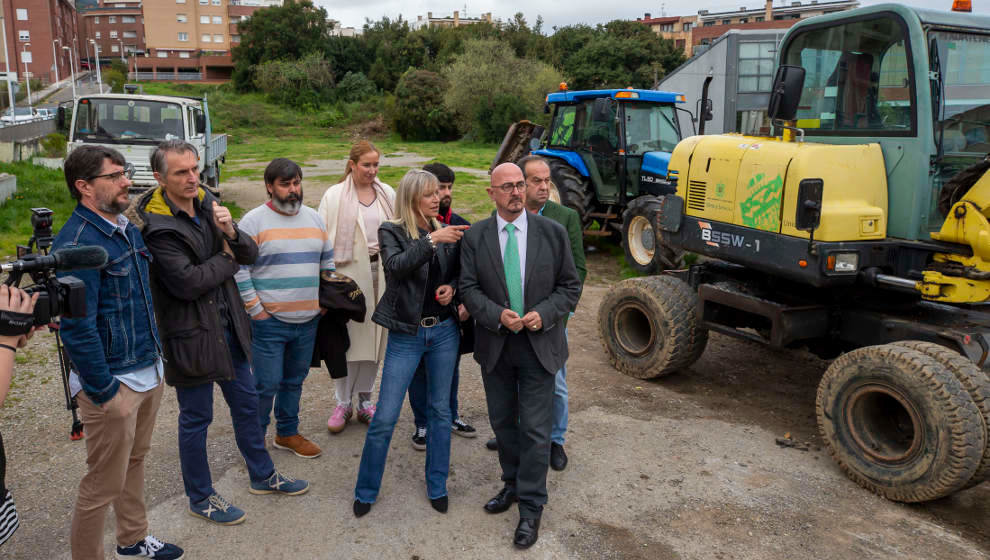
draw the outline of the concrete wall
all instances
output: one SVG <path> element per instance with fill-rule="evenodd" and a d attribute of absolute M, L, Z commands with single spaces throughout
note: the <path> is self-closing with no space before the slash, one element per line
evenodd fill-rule
<path fill-rule="evenodd" d="M 705 78 L 711 74 L 714 78 L 709 88 L 709 96 L 713 101 L 713 119 L 706 124 L 706 134 L 725 132 L 724 124 L 726 117 L 726 89 L 727 41 L 722 40 L 714 44 L 706 51 L 694 57 L 661 80 L 657 88 L 659 90 L 681 93 L 685 94 L 686 102 L 684 107 L 698 117 L 697 100 L 700 99 Z M 734 123 L 734 110 L 732 114 Z"/>
<path fill-rule="evenodd" d="M 5 173 L 0 173 L 0 204 L 2 204 L 16 192 L 17 188 L 17 176 Z"/>
<path fill-rule="evenodd" d="M 0 161 L 7 163 L 26 160 L 42 152 L 41 137 L 29 140 L 12 142 L 4 142 L 0 141 Z"/>
<path fill-rule="evenodd" d="M 37 138 L 43 137 L 56 131 L 55 123 L 55 119 L 47 119 L 45 120 L 38 120 L 21 124 L 11 125 L 0 127 L 0 142 L 6 142 L 25 141 Z"/>

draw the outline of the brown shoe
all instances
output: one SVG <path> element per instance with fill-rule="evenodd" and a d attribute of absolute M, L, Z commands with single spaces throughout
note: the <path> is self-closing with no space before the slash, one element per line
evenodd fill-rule
<path fill-rule="evenodd" d="M 319 446 L 300 435 L 296 434 L 291 436 L 281 437 L 283 436 L 276 436 L 273 444 L 275 448 L 290 450 L 298 456 L 304 458 L 316 458 L 320 456 L 322 452 Z"/>

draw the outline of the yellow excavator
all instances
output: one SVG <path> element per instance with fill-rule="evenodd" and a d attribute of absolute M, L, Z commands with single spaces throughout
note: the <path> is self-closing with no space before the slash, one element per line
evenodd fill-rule
<path fill-rule="evenodd" d="M 690 268 L 623 281 L 612 288 L 599 309 L 599 332 L 610 361 L 623 373 L 644 379 L 687 370 L 702 355 L 710 332 L 756 341 L 776 348 L 803 348 L 832 361 L 819 384 L 816 405 L 820 433 L 829 453 L 855 482 L 890 499 L 909 502 L 932 500 L 975 485 L 990 477 L 990 376 L 990 186 L 990 17 L 883 4 L 801 20 L 782 38 L 768 112 L 777 135 L 764 137 L 729 134 L 688 137 L 673 148 L 666 179 L 676 186 L 676 193 L 657 197 L 654 211 L 638 217 L 651 246 L 695 253 L 700 257 Z"/>

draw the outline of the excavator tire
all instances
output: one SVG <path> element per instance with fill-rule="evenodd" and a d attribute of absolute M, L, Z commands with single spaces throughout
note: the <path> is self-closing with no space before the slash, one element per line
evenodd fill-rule
<path fill-rule="evenodd" d="M 894 344 L 861 347 L 837 358 L 825 372 L 817 390 L 816 410 L 820 433 L 831 456 L 851 479 L 867 489 L 894 501 L 921 502 L 945 497 L 965 487 L 980 466 L 984 454 L 985 437 L 980 411 L 956 376 L 934 358 L 921 351 Z"/>
<path fill-rule="evenodd" d="M 654 378 L 687 368 L 700 358 L 707 343 L 708 331 L 699 326 L 697 309 L 699 304 L 697 294 L 688 284 L 671 276 L 663 275 L 628 279 L 612 287 L 599 306 L 599 333 L 605 352 L 613 366 L 622 373 L 640 379 Z"/>
<path fill-rule="evenodd" d="M 662 232 L 657 226 L 656 216 L 660 208 L 660 199 L 654 196 L 646 195 L 632 200 L 623 214 L 623 223 L 621 232 L 622 244 L 627 264 L 634 270 L 643 275 L 656 274 L 663 271 L 681 268 L 684 263 L 684 251 L 667 246 L 663 241 Z"/>

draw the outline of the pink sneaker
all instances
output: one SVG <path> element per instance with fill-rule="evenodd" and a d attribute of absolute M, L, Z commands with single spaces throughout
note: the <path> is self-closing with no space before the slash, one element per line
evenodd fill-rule
<path fill-rule="evenodd" d="M 351 417 L 353 413 L 351 405 L 346 405 L 338 404 L 335 408 L 327 423 L 328 430 L 332 433 L 340 433 L 345 427 L 347 422 Z"/>
<path fill-rule="evenodd" d="M 371 422 L 376 411 L 376 407 L 369 401 L 359 408 L 357 414 L 358 421 L 368 424 Z"/>

